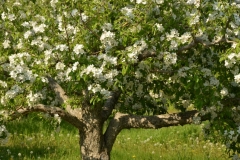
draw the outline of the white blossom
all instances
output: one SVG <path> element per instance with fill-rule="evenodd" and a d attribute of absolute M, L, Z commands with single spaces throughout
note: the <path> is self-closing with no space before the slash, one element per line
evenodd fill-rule
<path fill-rule="evenodd" d="M 50 3 L 51 7 L 54 8 L 56 7 L 56 3 L 58 3 L 58 0 L 51 0 Z"/>
<path fill-rule="evenodd" d="M 66 26 L 66 30 L 65 30 L 69 36 L 73 34 L 75 35 L 76 33 L 77 32 L 75 27 L 69 24 Z"/>
<path fill-rule="evenodd" d="M 71 14 L 74 18 L 77 14 L 78 16 L 78 10 L 77 9 L 73 9 L 71 12 Z"/>
<path fill-rule="evenodd" d="M 59 125 L 61 122 L 61 118 L 58 114 L 54 114 L 54 118 L 58 123 Z"/>
<path fill-rule="evenodd" d="M 171 40 L 171 44 L 169 48 L 170 51 L 175 50 L 179 49 L 178 48 L 178 44 L 177 41 L 173 40 Z"/>
<path fill-rule="evenodd" d="M 177 60 L 177 54 L 175 53 L 166 52 L 162 53 L 164 54 L 164 64 L 166 64 L 168 66 L 174 64 L 176 64 Z"/>
<path fill-rule="evenodd" d="M 182 36 L 181 34 L 181 38 L 180 36 L 179 39 L 181 42 L 183 44 L 189 41 L 192 37 L 190 32 L 185 32 Z"/>
<path fill-rule="evenodd" d="M 147 3 L 146 0 L 136 0 L 136 3 L 139 4 L 146 4 Z"/>
<path fill-rule="evenodd" d="M 28 105 L 31 106 L 35 104 L 41 100 L 42 98 L 43 100 L 43 96 L 42 93 L 39 92 L 35 93 L 33 93 L 32 91 L 27 95 L 26 99 L 27 97 Z"/>
<path fill-rule="evenodd" d="M 38 32 L 43 33 L 45 30 L 46 25 L 45 24 L 42 24 L 38 25 L 34 25 L 33 27 L 33 31 L 36 33 L 40 33 Z"/>
<path fill-rule="evenodd" d="M 1 17 L 4 21 L 7 17 L 6 13 L 4 12 L 2 12 Z"/>
<path fill-rule="evenodd" d="M 114 28 L 113 27 L 111 23 L 106 23 L 102 26 L 102 30 L 105 31 L 110 31 Z"/>
<path fill-rule="evenodd" d="M 105 62 L 115 65 L 117 65 L 117 57 L 109 56 L 106 54 L 99 54 L 98 57 L 99 60 L 103 59 Z"/>
<path fill-rule="evenodd" d="M 234 79 L 236 83 L 240 83 L 240 74 L 237 75 L 236 76 L 235 74 Z"/>
<path fill-rule="evenodd" d="M 45 77 L 41 77 L 41 81 L 44 83 L 48 83 L 48 79 Z"/>
<path fill-rule="evenodd" d="M 11 99 L 18 95 L 20 93 L 22 93 L 22 88 L 17 85 L 15 85 L 11 87 L 11 89 L 6 92 L 5 96 L 7 99 Z"/>
<path fill-rule="evenodd" d="M 53 54 L 51 48 L 50 50 L 46 50 L 44 51 L 44 55 L 45 59 L 44 57 L 44 63 L 47 64 L 48 64 L 48 60 L 53 56 L 55 55 Z"/>
<path fill-rule="evenodd" d="M 27 39 L 32 35 L 32 32 L 29 30 L 24 33 L 24 38 Z"/>
<path fill-rule="evenodd" d="M 22 49 L 23 45 L 23 43 L 22 39 L 19 39 L 19 41 L 17 45 L 16 44 L 17 49 Z"/>
<path fill-rule="evenodd" d="M 6 88 L 8 86 L 6 82 L 5 81 L 1 81 L 0 79 L 0 86 L 3 86 L 1 87 Z"/>
<path fill-rule="evenodd" d="M 166 37 L 168 41 L 170 41 L 174 38 L 180 37 L 179 36 L 179 32 L 175 29 L 171 29 L 170 33 L 166 33 Z"/>
<path fill-rule="evenodd" d="M 108 52 L 112 47 L 113 49 L 113 47 L 118 45 L 118 43 L 115 39 L 115 33 L 114 33 L 110 31 L 103 31 L 102 35 L 101 35 L 100 39 L 102 43 L 104 48 L 105 48 L 106 52 Z"/>
<path fill-rule="evenodd" d="M 94 92 L 92 93 L 97 93 L 97 92 L 101 94 L 102 96 L 103 94 L 103 99 L 107 99 L 111 96 L 111 92 L 103 88 L 98 84 L 94 84 L 96 85 L 90 85 L 88 86 L 88 90 Z"/>
<path fill-rule="evenodd" d="M 188 0 L 187 3 L 187 4 L 194 5 L 198 8 L 200 5 L 200 0 Z"/>
<path fill-rule="evenodd" d="M 228 59 L 231 60 L 235 59 L 233 58 L 236 57 L 236 53 L 232 53 L 228 55 Z"/>
<path fill-rule="evenodd" d="M 76 44 L 74 47 L 73 52 L 78 55 L 79 54 L 84 54 L 85 52 L 83 49 L 84 46 L 81 44 Z"/>
<path fill-rule="evenodd" d="M 194 25 L 199 22 L 200 15 L 199 17 L 199 15 L 191 14 L 190 25 Z"/>
<path fill-rule="evenodd" d="M 67 51 L 68 50 L 68 46 L 65 44 L 59 44 L 61 45 L 57 45 L 56 48 L 58 50 L 63 51 Z"/>
<path fill-rule="evenodd" d="M 92 72 L 92 76 L 98 80 L 102 82 L 105 82 L 106 80 L 105 76 L 103 74 L 103 68 L 97 68 L 93 66 L 95 65 L 90 65 L 84 69 L 81 73 L 81 75 L 88 74 L 86 75 L 90 75 Z"/>
<path fill-rule="evenodd" d="M 12 21 L 16 19 L 16 16 L 13 14 L 9 14 L 8 17 L 9 20 Z"/>
<path fill-rule="evenodd" d="M 228 95 L 228 89 L 227 88 L 223 88 L 220 92 L 220 93 L 223 97 L 227 95 Z"/>
<path fill-rule="evenodd" d="M 125 49 L 128 51 L 128 56 L 132 62 L 136 62 L 138 59 L 138 55 L 142 53 L 142 51 L 143 51 L 148 48 L 148 46 L 146 42 L 144 42 L 146 41 L 142 39 L 138 41 L 137 41 L 132 45 L 134 46 L 130 46 Z"/>
<path fill-rule="evenodd" d="M 72 71 L 76 71 L 79 64 L 79 62 L 75 62 L 72 67 Z"/>
<path fill-rule="evenodd" d="M 58 62 L 56 65 L 56 69 L 59 70 L 64 70 L 65 66 L 65 64 L 61 62 Z"/>
<path fill-rule="evenodd" d="M 135 17 L 133 12 L 133 8 L 127 7 L 125 7 L 121 9 L 121 12 L 126 16 L 132 19 Z"/>
<path fill-rule="evenodd" d="M 81 21 L 86 22 L 88 20 L 88 16 L 84 13 L 82 13 L 81 16 Z"/>
<path fill-rule="evenodd" d="M 12 78 L 19 82 L 23 82 L 22 83 L 26 81 L 30 81 L 31 83 L 34 82 L 37 76 L 35 73 L 34 75 L 30 69 L 29 71 L 29 68 L 27 66 L 23 65 L 18 65 L 14 66 L 11 67 L 13 67 L 10 72 L 9 74 L 11 77 Z"/>
<path fill-rule="evenodd" d="M 162 24 L 156 23 L 155 25 L 158 31 L 163 32 L 164 30 L 164 26 L 163 28 Z"/>
<path fill-rule="evenodd" d="M 102 41 L 103 41 L 108 38 L 110 39 L 115 38 L 115 34 L 113 32 L 109 31 L 104 31 L 101 36 L 100 39 Z"/>
<path fill-rule="evenodd" d="M 4 49 L 12 47 L 10 45 L 10 41 L 8 40 L 4 40 L 4 42 L 2 44 Z"/>

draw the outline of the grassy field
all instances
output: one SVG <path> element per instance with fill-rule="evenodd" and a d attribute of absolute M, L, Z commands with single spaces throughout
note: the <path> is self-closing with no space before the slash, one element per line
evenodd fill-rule
<path fill-rule="evenodd" d="M 228 157 L 224 152 L 225 149 L 223 145 L 219 144 L 215 144 L 203 139 L 201 132 L 200 126 L 192 125 L 187 125 L 185 126 L 181 126 L 158 129 L 159 130 L 149 130 L 139 129 L 123 130 L 118 137 L 114 145 L 111 155 L 111 159 L 116 160 L 157 160 L 161 159 L 168 160 L 221 160 L 228 159 Z M 78 142 L 79 140 L 78 131 L 74 128 L 66 123 L 62 122 L 60 131 L 57 133 L 53 126 L 49 124 L 51 121 L 45 119 L 41 120 L 37 117 L 30 116 L 22 121 L 14 121 L 8 124 L 7 125 L 8 130 L 11 134 L 11 138 L 6 146 L 0 146 L 0 160 L 28 160 L 32 159 L 57 160 L 76 160 L 80 159 Z"/>

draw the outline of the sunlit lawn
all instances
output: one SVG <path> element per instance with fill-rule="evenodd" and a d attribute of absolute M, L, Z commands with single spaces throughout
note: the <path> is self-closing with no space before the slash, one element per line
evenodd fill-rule
<path fill-rule="evenodd" d="M 159 130 L 149 130 L 139 129 L 123 130 L 118 137 L 113 148 L 111 155 L 111 159 L 116 160 L 129 160 L 127 159 L 150 160 L 166 159 L 173 160 L 221 160 L 229 158 L 224 152 L 224 145 L 218 143 L 215 144 L 203 139 L 201 132 L 200 126 L 192 125 L 187 125 L 185 126 L 181 126 L 158 129 Z M 51 125 L 49 120 L 44 119 L 40 120 L 38 117 L 31 116 L 20 121 L 14 121 L 6 125 L 10 133 L 11 131 L 11 137 L 7 145 L 3 146 L 0 146 L 0 160 L 13 160 L 22 159 L 26 160 L 31 159 L 66 160 L 76 160 L 80 159 L 78 142 L 79 142 L 78 130 L 68 124 L 63 122 L 61 126 L 60 132 L 56 132 L 56 129 Z"/>

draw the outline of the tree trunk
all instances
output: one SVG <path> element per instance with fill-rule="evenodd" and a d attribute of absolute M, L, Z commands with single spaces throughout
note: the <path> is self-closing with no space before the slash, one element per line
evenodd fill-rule
<path fill-rule="evenodd" d="M 84 124 L 80 129 L 79 127 L 80 143 L 80 149 L 82 160 L 109 160 L 110 158 L 110 153 L 106 147 L 106 145 L 103 133 L 103 122 L 100 116 L 99 117 L 99 112 L 93 111 L 95 110 L 87 111 L 85 109 L 83 116 L 83 120 Z"/>
<path fill-rule="evenodd" d="M 105 146 L 105 143 L 103 138 L 102 129 L 101 129 L 102 127 L 96 125 L 94 126 L 87 126 L 91 128 L 85 128 L 85 130 L 84 131 L 80 131 L 80 149 L 82 160 L 108 160 L 110 159 L 110 155 L 108 154 L 107 149 L 103 146 Z"/>

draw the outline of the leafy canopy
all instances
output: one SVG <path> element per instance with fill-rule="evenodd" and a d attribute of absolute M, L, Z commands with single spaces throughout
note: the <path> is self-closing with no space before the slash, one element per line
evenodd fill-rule
<path fill-rule="evenodd" d="M 0 31 L 0 108 L 13 110 L 18 106 L 26 106 L 30 107 L 40 103 L 52 106 L 60 105 L 53 92 L 48 85 L 47 75 L 56 79 L 71 99 L 70 104 L 74 107 L 85 107 L 81 105 L 84 90 L 88 90 L 90 97 L 90 102 L 93 107 L 99 107 L 110 95 L 112 91 L 121 91 L 119 102 L 116 106 L 116 110 L 134 114 L 157 114 L 166 113 L 168 107 L 173 106 L 182 111 L 186 111 L 189 107 L 193 107 L 205 114 L 210 113 L 212 118 L 210 125 L 205 127 L 206 134 L 216 131 L 225 132 L 226 145 L 235 152 L 239 152 L 240 121 L 239 117 L 240 105 L 240 75 L 239 71 L 240 59 L 240 45 L 239 41 L 240 35 L 240 17 L 239 13 L 240 3 L 224 0 L 218 1 L 200 0 L 133 0 L 127 1 L 97 0 L 89 1 L 85 0 L 77 1 L 47 0 L 17 1 L 10 0 L 1 2 Z"/>

